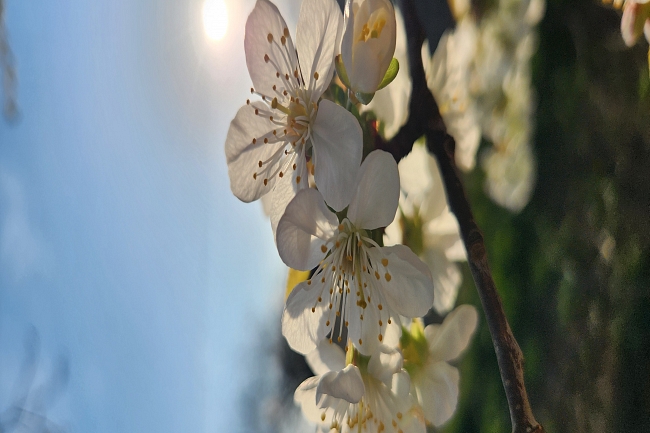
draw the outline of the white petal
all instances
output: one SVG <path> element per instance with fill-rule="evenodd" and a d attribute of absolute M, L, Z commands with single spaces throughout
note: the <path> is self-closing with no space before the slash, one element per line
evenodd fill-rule
<path fill-rule="evenodd" d="M 324 245 L 333 237 L 337 230 L 338 224 L 338 217 L 327 208 L 320 192 L 313 189 L 304 189 L 299 192 L 287 206 L 283 215 L 278 224 L 276 241 L 280 257 L 290 268 L 301 270 L 311 270 L 324 258 L 328 250 Z"/>
<path fill-rule="evenodd" d="M 306 354 L 317 348 L 317 343 L 324 339 L 328 329 L 324 326 L 324 304 L 316 301 L 323 287 L 315 281 L 310 285 L 306 282 L 301 283 L 295 287 L 287 299 L 282 318 L 282 333 L 291 348 L 295 351 L 302 354 Z"/>
<path fill-rule="evenodd" d="M 381 280 L 383 292 L 390 304 L 391 309 L 399 314 L 410 318 L 424 316 L 433 305 L 434 297 L 434 289 L 430 273 L 427 267 L 408 247 L 401 245 L 397 245 L 389 247 L 383 247 L 382 252 L 388 260 L 387 270 L 391 277 L 389 282 L 384 276 Z"/>
<path fill-rule="evenodd" d="M 372 229 L 388 226 L 393 221 L 399 200 L 399 175 L 396 162 L 389 153 L 379 150 L 375 150 L 368 155 L 362 164 L 359 174 L 357 186 L 350 204 L 347 216 L 357 228 Z"/>
<path fill-rule="evenodd" d="M 390 348 L 384 345 L 380 345 L 378 350 L 372 355 L 368 364 L 368 372 L 373 376 L 384 382 L 387 386 L 391 386 L 394 374 L 401 370 L 403 363 L 403 358 L 399 350 L 394 348 Z"/>
<path fill-rule="evenodd" d="M 458 357 L 467 347 L 476 329 L 478 321 L 478 314 L 475 307 L 468 305 L 462 305 L 458 307 L 447 316 L 441 325 L 430 325 L 425 328 L 424 333 L 429 345 L 430 355 L 432 359 L 443 361 L 449 361 Z"/>
<path fill-rule="evenodd" d="M 403 369 L 398 371 L 392 376 L 391 391 L 396 395 L 399 400 L 405 401 L 409 398 L 409 394 L 410 388 L 411 383 L 409 374 Z"/>
<path fill-rule="evenodd" d="M 452 310 L 455 304 L 462 277 L 457 265 L 449 261 L 444 252 L 436 249 L 429 249 L 425 251 L 423 258 L 430 269 L 432 274 L 434 287 L 434 300 L 433 307 L 438 313 L 443 315 Z"/>
<path fill-rule="evenodd" d="M 304 0 L 301 7 L 296 36 L 296 44 L 305 85 L 308 89 L 313 86 L 311 101 L 317 101 L 320 96 L 328 87 L 331 81 L 334 70 L 334 56 L 338 49 L 337 44 L 342 33 L 343 19 L 341 12 L 335 0 Z M 314 79 L 315 73 L 319 74 L 318 78 Z"/>
<path fill-rule="evenodd" d="M 425 419 L 430 423 L 437 427 L 449 420 L 456 408 L 458 400 L 459 388 L 459 371 L 445 362 L 438 362 L 427 367 L 427 368 L 422 374 L 426 377 L 421 377 L 421 382 L 417 384 L 416 389 L 418 400 L 424 412 Z"/>
<path fill-rule="evenodd" d="M 349 309 L 353 312 L 344 318 L 349 322 L 348 331 L 348 337 L 360 353 L 366 356 L 369 356 L 376 352 L 377 348 L 380 344 L 378 337 L 380 333 L 380 328 L 378 324 L 379 317 L 376 308 L 367 308 L 363 309 L 356 307 Z"/>
<path fill-rule="evenodd" d="M 338 371 L 331 371 L 323 375 L 318 385 L 316 393 L 316 403 L 322 406 L 321 401 L 323 394 L 336 398 L 345 400 L 350 403 L 358 403 L 363 396 L 365 391 L 363 381 L 359 369 L 354 365 L 349 365 L 342 370 Z"/>
<path fill-rule="evenodd" d="M 328 205 L 337 211 L 341 211 L 350 203 L 361 162 L 363 143 L 362 131 L 356 118 L 345 109 L 328 100 L 321 100 L 312 131 L 312 137 L 314 156 L 314 176 L 316 184 Z"/>
<path fill-rule="evenodd" d="M 225 145 L 225 149 L 231 188 L 234 195 L 244 202 L 250 202 L 258 199 L 263 195 L 271 191 L 278 177 L 274 176 L 267 178 L 267 185 L 264 184 L 264 174 L 254 177 L 254 173 L 261 173 L 263 169 L 258 166 L 259 161 L 267 161 L 272 154 L 282 151 L 286 144 L 278 141 L 272 133 L 274 126 L 269 119 L 255 114 L 255 108 L 263 109 L 266 105 L 260 102 L 241 107 L 232 121 L 229 128 Z M 270 165 L 265 165 L 264 170 L 273 174 L 278 163 Z M 286 157 L 282 154 L 277 160 L 281 163 L 285 163 Z M 264 143 L 265 137 L 270 142 Z"/>
<path fill-rule="evenodd" d="M 308 188 L 307 182 L 296 182 L 298 175 L 303 179 L 307 179 L 308 174 L 306 165 L 301 160 L 297 160 L 296 169 L 292 172 L 291 176 L 285 176 L 277 181 L 272 193 L 264 197 L 265 211 L 268 213 L 271 223 L 274 239 L 276 239 L 277 227 L 280 220 L 283 215 L 288 204 L 295 196 L 299 190 Z"/>
<path fill-rule="evenodd" d="M 256 91 L 272 98 L 277 95 L 273 88 L 273 84 L 281 91 L 286 87 L 282 79 L 277 77 L 276 73 L 287 74 L 292 77 L 297 67 L 297 61 L 291 37 L 286 37 L 289 33 L 287 26 L 275 5 L 266 0 L 257 0 L 255 7 L 247 19 L 244 40 L 247 67 Z M 297 85 L 295 78 L 290 78 L 293 85 Z M 282 37 L 286 38 L 284 46 L 281 42 Z M 264 57 L 268 55 L 269 61 Z"/>
<path fill-rule="evenodd" d="M 334 371 L 343 370 L 345 367 L 345 352 L 336 344 L 330 343 L 329 340 L 324 340 L 319 343 L 317 348 L 306 355 L 306 361 L 313 372 L 318 375 L 322 375 L 330 371 Z"/>

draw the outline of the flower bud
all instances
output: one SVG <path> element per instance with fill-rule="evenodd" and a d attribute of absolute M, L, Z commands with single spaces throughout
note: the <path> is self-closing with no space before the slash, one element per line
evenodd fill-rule
<path fill-rule="evenodd" d="M 385 76 L 394 54 L 396 39 L 396 29 L 395 12 L 390 0 L 347 0 L 345 12 L 345 30 L 342 41 L 341 50 L 342 61 L 345 68 L 350 87 L 356 92 L 368 94 L 374 94 Z"/>

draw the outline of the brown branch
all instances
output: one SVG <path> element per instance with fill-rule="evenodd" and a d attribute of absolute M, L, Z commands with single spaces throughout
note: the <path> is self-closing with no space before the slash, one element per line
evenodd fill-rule
<path fill-rule="evenodd" d="M 475 221 L 455 164 L 454 155 L 455 143 L 452 137 L 448 135 L 434 98 L 428 89 L 421 59 L 421 49 L 424 38 L 424 32 L 418 19 L 413 0 L 401 0 L 400 4 L 406 25 L 409 60 L 413 89 L 409 109 L 409 117 L 406 123 L 391 140 L 385 141 L 377 134 L 375 142 L 376 148 L 389 151 L 397 162 L 410 152 L 415 140 L 426 134 L 428 150 L 437 157 L 451 210 L 455 215 L 459 223 L 461 234 L 468 256 L 468 261 L 479 295 L 491 335 L 510 412 L 513 433 L 543 433 L 544 429 L 536 420 L 532 412 L 524 382 L 523 365 L 524 361 L 522 352 L 512 332 L 504 312 L 501 300 L 494 283 L 489 266 L 483 236 Z"/>

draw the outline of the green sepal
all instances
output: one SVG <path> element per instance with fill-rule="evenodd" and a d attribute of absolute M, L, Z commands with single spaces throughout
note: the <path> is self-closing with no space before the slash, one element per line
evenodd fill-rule
<path fill-rule="evenodd" d="M 340 54 L 335 57 L 335 65 L 336 71 L 340 79 L 347 88 L 350 88 L 350 84 L 346 69 L 342 60 L 342 56 Z"/>
<path fill-rule="evenodd" d="M 399 63 L 397 59 L 393 58 L 390 63 L 384 77 L 379 85 L 377 90 L 382 89 L 392 82 L 396 77 L 399 71 Z"/>
<path fill-rule="evenodd" d="M 372 100 L 374 96 L 375 93 L 371 93 L 355 92 L 355 96 L 359 102 L 365 105 L 369 104 Z"/>

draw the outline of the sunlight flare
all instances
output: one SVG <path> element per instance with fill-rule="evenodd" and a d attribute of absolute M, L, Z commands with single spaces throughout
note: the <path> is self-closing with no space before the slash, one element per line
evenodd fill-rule
<path fill-rule="evenodd" d="M 208 38 L 215 41 L 221 40 L 225 36 L 228 25 L 228 15 L 226 5 L 224 0 L 206 0 L 204 4 L 202 13 L 205 32 Z"/>

